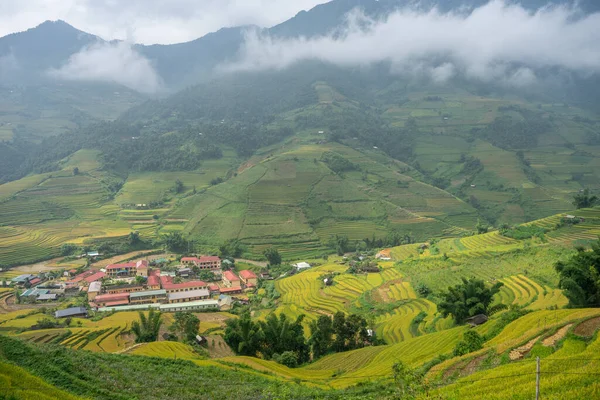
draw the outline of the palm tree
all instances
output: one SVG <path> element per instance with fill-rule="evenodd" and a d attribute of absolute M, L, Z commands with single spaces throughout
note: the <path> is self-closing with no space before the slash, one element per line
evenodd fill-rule
<path fill-rule="evenodd" d="M 153 309 L 150 309 L 147 317 L 143 312 L 139 312 L 140 321 L 133 321 L 131 330 L 135 334 L 137 343 L 153 342 L 157 340 L 162 322 L 161 314 Z"/>

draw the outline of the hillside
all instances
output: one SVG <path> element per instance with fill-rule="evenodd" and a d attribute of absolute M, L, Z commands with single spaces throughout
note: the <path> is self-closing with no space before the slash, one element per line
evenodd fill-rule
<path fill-rule="evenodd" d="M 210 100 L 195 97 L 199 88 L 130 111 L 121 121 L 75 131 L 46 142 L 45 150 L 33 153 L 23 163 L 44 173 L 0 185 L 5 210 L 0 223 L 5 242 L 13 247 L 10 256 L 5 249 L 2 264 L 19 264 L 56 255 L 59 246 L 66 242 L 94 244 L 94 238 L 122 237 L 136 230 L 149 240 L 171 231 L 187 232 L 199 248 L 211 251 L 228 239 L 238 239 L 247 246 L 248 257 L 261 257 L 263 249 L 274 244 L 289 259 L 317 256 L 330 251 L 329 236 L 341 233 L 354 241 L 374 237 L 382 239 L 394 231 L 415 241 L 471 234 L 479 220 L 489 225 L 516 224 L 571 210 L 572 195 L 585 188 L 598 189 L 596 131 L 598 116 L 582 109 L 551 103 L 534 104 L 510 97 L 481 96 L 453 87 L 382 94 L 373 83 L 370 90 L 357 95 L 356 85 L 335 80 L 333 70 L 315 68 L 287 84 L 291 94 L 306 93 L 300 98 L 265 90 L 260 102 L 252 101 L 258 81 L 251 85 L 238 86 L 238 102 L 230 107 L 225 100 L 212 101 L 213 112 L 200 107 Z M 23 240 L 37 250 L 25 253 L 14 246 Z M 182 193 L 171 191 L 178 178 L 185 185 Z M 313 81 L 315 72 L 332 81 Z M 252 103 L 256 108 L 249 115 L 243 110 Z M 272 76 L 284 82 L 288 72 Z M 159 118 L 147 119 L 160 108 Z M 378 103 L 379 107 L 369 107 L 365 101 Z M 390 92 L 398 82 L 386 86 Z M 136 210 L 135 204 L 149 205 Z M 75 167 L 82 173 L 73 175 Z"/>
<path fill-rule="evenodd" d="M 341 311 L 365 316 L 385 344 L 325 356 L 315 362 L 296 368 L 289 368 L 275 362 L 251 357 L 224 355 L 211 358 L 186 344 L 164 341 L 132 347 L 133 340 L 127 329 L 137 317 L 136 312 L 120 312 L 91 319 L 72 319 L 70 328 L 34 329 L 36 322 L 47 316 L 42 309 L 5 312 L 2 305 L 12 293 L 9 289 L 0 294 L 0 332 L 6 336 L 0 336 L 0 359 L 75 395 L 100 399 L 113 398 L 126 386 L 135 398 L 166 398 L 176 380 L 181 398 L 210 398 L 218 391 L 245 398 L 261 395 L 293 399 L 306 398 L 394 398 L 399 388 L 394 385 L 392 367 L 398 361 L 425 371 L 429 389 L 442 398 L 480 398 L 484 396 L 497 399 L 530 398 L 534 390 L 536 357 L 541 356 L 541 389 L 545 398 L 576 399 L 584 392 L 593 397 L 598 389 L 596 379 L 597 330 L 600 326 L 600 309 L 565 309 L 567 300 L 557 287 L 558 277 L 553 267 L 556 261 L 564 260 L 574 253 L 572 243 L 583 244 L 592 239 L 599 226 L 599 209 L 587 209 L 575 213 L 586 220 L 573 226 L 560 224 L 559 214 L 521 227 L 545 227 L 544 235 L 521 239 L 515 239 L 496 232 L 426 243 L 424 249 L 418 244 L 404 245 L 389 249 L 393 261 L 379 261 L 380 273 L 350 274 L 342 258 L 333 257 L 306 271 L 276 280 L 274 285 L 281 296 L 273 306 L 254 305 L 254 319 L 261 320 L 271 313 L 284 313 L 290 317 L 306 314 L 306 325 L 317 317 Z M 437 311 L 437 293 L 467 276 L 475 276 L 488 282 L 500 281 L 504 285 L 493 301 L 511 307 L 492 314 L 488 322 L 475 328 L 456 326 L 450 318 L 443 318 Z M 471 330 L 484 337 L 482 348 L 461 356 L 452 354 L 458 342 Z M 132 372 L 163 382 L 159 388 L 131 384 Z M 235 318 L 232 314 L 220 313 L 219 318 L 212 317 L 210 322 L 200 322 L 201 333 L 222 326 L 224 318 Z M 334 272 L 334 285 L 323 286 L 322 277 Z M 418 288 L 423 284 L 430 288 L 432 295 L 421 296 Z M 61 364 L 60 372 L 48 365 L 48 359 Z M 167 327 L 173 320 L 171 313 L 163 316 Z M 159 380 L 166 374 L 177 379 Z M 243 382 L 244 390 L 232 382 Z M 123 368 L 131 374 L 117 374 Z"/>

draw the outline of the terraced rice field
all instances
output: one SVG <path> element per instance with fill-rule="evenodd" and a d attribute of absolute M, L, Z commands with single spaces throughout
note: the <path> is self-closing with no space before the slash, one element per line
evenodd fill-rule
<path fill-rule="evenodd" d="M 276 281 L 277 290 L 282 294 L 279 302 L 283 305 L 294 305 L 303 309 L 308 313 L 323 313 L 332 315 L 339 311 L 344 311 L 344 305 L 337 299 L 323 295 L 324 284 L 320 279 L 321 276 L 329 272 L 345 270 L 347 268 L 334 265 L 329 265 L 302 272 L 291 277 Z M 348 296 L 347 300 L 351 300 L 350 296 Z"/>
<path fill-rule="evenodd" d="M 498 302 L 503 304 L 524 306 L 528 309 L 535 310 L 544 309 L 552 307 L 564 307 L 569 302 L 559 289 L 553 289 L 547 286 L 542 286 L 531 279 L 523 275 L 516 276 L 508 277 L 500 280 L 504 285 L 498 295 Z"/>
<path fill-rule="evenodd" d="M 194 350 L 191 346 L 177 342 L 161 341 L 159 342 L 147 343 L 134 348 L 126 353 L 128 354 L 154 357 L 184 359 L 192 360 L 201 358 Z"/>
<path fill-rule="evenodd" d="M 511 244 L 515 244 L 518 242 L 516 240 L 502 236 L 497 232 L 491 232 L 489 233 L 462 238 L 461 241 L 462 245 L 468 250 L 479 250 L 491 247 L 511 245 Z"/>
<path fill-rule="evenodd" d="M 412 321 L 419 313 L 424 312 L 433 315 L 436 310 L 436 306 L 428 300 L 422 299 L 417 299 L 408 302 L 397 308 L 391 313 L 384 314 L 376 319 L 376 331 L 378 336 L 383 338 L 388 344 L 398 343 L 413 337 L 419 336 L 422 332 L 418 326 L 413 326 Z"/>

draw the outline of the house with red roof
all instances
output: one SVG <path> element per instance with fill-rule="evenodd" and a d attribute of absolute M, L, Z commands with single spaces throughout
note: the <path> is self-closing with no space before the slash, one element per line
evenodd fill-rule
<path fill-rule="evenodd" d="M 155 275 L 150 275 L 148 277 L 146 285 L 148 289 L 153 290 L 157 290 L 161 288 L 160 281 L 159 277 Z"/>
<path fill-rule="evenodd" d="M 129 304 L 129 299 L 130 293 L 118 293 L 116 294 L 109 294 L 97 295 L 94 299 L 94 303 L 101 307 L 110 306 Z"/>
<path fill-rule="evenodd" d="M 85 285 L 88 283 L 83 280 L 87 277 L 97 272 L 98 271 L 89 270 L 77 275 L 70 280 L 66 282 L 67 287 L 68 286 Z"/>
<path fill-rule="evenodd" d="M 240 278 L 231 271 L 225 271 L 223 274 L 222 281 L 224 286 L 228 288 L 234 286 L 241 286 L 241 283 Z"/>
<path fill-rule="evenodd" d="M 35 278 L 29 281 L 29 283 L 31 286 L 35 286 L 41 283 L 42 281 L 43 280 L 38 277 Z"/>
<path fill-rule="evenodd" d="M 87 284 L 89 284 L 95 281 L 98 281 L 105 277 L 106 274 L 103 272 L 99 271 L 95 273 L 83 279 Z"/>
<path fill-rule="evenodd" d="M 220 293 L 229 295 L 230 294 L 242 293 L 242 287 L 240 286 L 233 286 L 231 287 L 223 287 L 220 289 Z"/>
<path fill-rule="evenodd" d="M 111 278 L 122 277 L 130 277 L 136 275 L 136 262 L 128 262 L 130 263 L 113 264 L 106 266 L 106 273 L 107 277 Z"/>
<path fill-rule="evenodd" d="M 203 256 L 199 257 L 184 257 L 181 259 L 181 263 L 190 267 L 193 266 L 197 266 L 201 270 L 219 270 L 221 267 L 221 259 L 216 256 Z"/>
<path fill-rule="evenodd" d="M 136 275 L 139 276 L 147 277 L 148 275 L 149 261 L 147 260 L 140 260 L 136 262 Z"/>
<path fill-rule="evenodd" d="M 111 264 L 106 267 L 106 275 L 111 278 L 121 277 L 148 276 L 148 272 L 149 262 L 146 260 L 140 260 L 136 262 L 132 262 L 117 264 Z"/>
<path fill-rule="evenodd" d="M 248 287 L 256 287 L 258 283 L 258 279 L 257 275 L 253 272 L 249 270 L 243 270 L 238 273 L 244 285 Z"/>
<path fill-rule="evenodd" d="M 198 290 L 206 290 L 208 287 L 205 281 L 192 281 L 180 283 L 174 283 L 170 282 L 164 283 L 163 282 L 162 287 L 168 293 L 174 293 L 191 291 Z"/>

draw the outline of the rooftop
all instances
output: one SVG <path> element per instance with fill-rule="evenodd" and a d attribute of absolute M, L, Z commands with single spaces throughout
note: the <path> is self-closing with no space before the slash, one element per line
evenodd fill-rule
<path fill-rule="evenodd" d="M 167 283 L 163 282 L 163 289 L 171 290 L 184 289 L 189 289 L 199 287 L 205 287 L 208 285 L 203 281 L 188 281 L 190 282 L 177 283 L 179 284 L 169 282 Z"/>
<path fill-rule="evenodd" d="M 225 293 L 241 291 L 242 290 L 241 286 L 233 286 L 235 287 L 227 288 L 221 288 L 220 291 L 221 293 Z"/>
<path fill-rule="evenodd" d="M 132 299 L 151 296 L 165 296 L 166 294 L 166 290 L 162 289 L 160 290 L 153 290 L 147 291 L 135 292 L 130 294 L 130 299 Z"/>
<path fill-rule="evenodd" d="M 152 275 L 148 277 L 147 281 L 147 285 L 152 286 L 160 285 L 159 284 L 159 278 L 156 276 Z"/>
<path fill-rule="evenodd" d="M 42 294 L 37 297 L 37 300 L 41 301 L 46 300 L 53 300 L 57 299 L 57 294 L 52 294 L 48 293 L 50 294 Z"/>
<path fill-rule="evenodd" d="M 24 275 L 20 275 L 12 279 L 12 282 L 25 282 L 30 280 L 34 278 L 34 275 L 28 274 L 22 274 Z"/>
<path fill-rule="evenodd" d="M 130 303 L 126 300 L 120 300 L 118 301 L 108 302 L 104 305 L 108 307 L 113 306 L 126 305 Z"/>
<path fill-rule="evenodd" d="M 130 285 L 131 284 L 127 284 L 123 285 L 118 285 L 108 286 L 104 288 L 108 291 L 111 290 L 127 289 L 130 289 L 143 288 L 143 285 L 136 284 Z"/>
<path fill-rule="evenodd" d="M 87 314 L 87 309 L 83 307 L 71 307 L 73 308 L 68 308 L 63 310 L 59 310 L 55 312 L 55 318 L 59 318 L 78 315 L 83 314 Z"/>
<path fill-rule="evenodd" d="M 239 272 L 240 277 L 241 277 L 244 279 L 256 279 L 257 277 L 255 273 L 249 270 L 243 270 Z"/>
<path fill-rule="evenodd" d="M 100 280 L 101 279 L 105 277 L 105 273 L 100 271 L 97 272 L 83 279 L 89 283 Z"/>
<path fill-rule="evenodd" d="M 114 306 L 108 306 L 99 308 L 98 311 L 102 312 L 115 311 L 128 311 L 143 310 L 147 310 L 151 308 L 157 309 L 159 308 L 159 304 L 134 304 L 136 305 Z"/>
<path fill-rule="evenodd" d="M 128 268 L 132 268 L 136 266 L 136 263 L 134 262 L 129 262 L 131 263 L 115 264 L 107 265 L 106 270 L 110 270 L 119 269 L 117 270 Z"/>
<path fill-rule="evenodd" d="M 223 275 L 228 281 L 238 281 L 240 280 L 239 277 L 232 272 L 230 271 L 225 271 Z"/>
<path fill-rule="evenodd" d="M 108 294 L 100 295 L 96 296 L 95 301 L 96 302 L 98 303 L 103 302 L 111 302 L 126 299 L 128 299 L 130 295 L 129 293 L 118 293 L 116 294 Z"/>
<path fill-rule="evenodd" d="M 101 282 L 97 281 L 93 281 L 95 282 L 91 282 L 89 286 L 88 293 L 91 292 L 100 292 L 102 288 L 102 286 Z"/>
<path fill-rule="evenodd" d="M 195 290 L 183 292 L 171 293 L 168 295 L 169 301 L 185 299 L 197 297 L 209 297 L 210 295 L 209 291 L 205 289 L 198 289 L 200 290 Z"/>
<path fill-rule="evenodd" d="M 160 310 L 168 310 L 174 308 L 183 308 L 206 307 L 218 307 L 219 304 L 217 300 L 199 300 L 195 301 L 183 303 L 169 304 L 160 304 Z"/>

